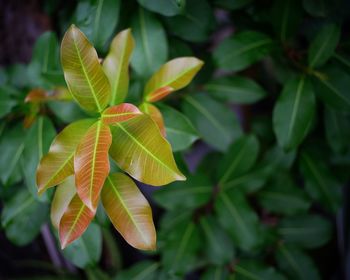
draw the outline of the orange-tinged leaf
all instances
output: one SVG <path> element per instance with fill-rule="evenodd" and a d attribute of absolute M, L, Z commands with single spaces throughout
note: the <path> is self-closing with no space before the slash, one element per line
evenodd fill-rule
<path fill-rule="evenodd" d="M 110 150 L 111 157 L 115 160 L 119 167 L 136 179 L 144 183 L 156 186 L 164 185 L 177 180 L 186 180 L 184 176 L 178 169 L 173 157 L 170 144 L 163 138 L 158 127 L 148 115 L 144 114 L 123 122 L 111 126 L 113 137 L 113 141 Z"/>
<path fill-rule="evenodd" d="M 135 106 L 131 104 L 127 103 L 123 103 L 118 105 L 107 108 L 102 114 L 101 118 L 104 124 L 113 124 L 119 122 L 125 121 L 141 114 L 143 113 Z"/>
<path fill-rule="evenodd" d="M 110 99 L 111 90 L 109 82 L 107 77 L 103 71 L 102 67 L 99 62 L 97 52 L 82 32 L 76 27 L 73 24 L 65 34 L 61 46 L 61 60 L 65 79 L 69 89 L 73 96 L 82 108 L 89 111 L 96 111 L 101 112 L 107 105 Z"/>
<path fill-rule="evenodd" d="M 159 109 L 155 106 L 149 103 L 143 103 L 140 107 L 141 111 L 149 115 L 155 122 L 159 128 L 164 138 L 166 135 L 166 133 L 165 126 L 162 114 Z"/>
<path fill-rule="evenodd" d="M 103 63 L 103 68 L 110 82 L 111 86 L 111 97 L 110 104 L 113 105 L 123 102 L 128 92 L 129 82 L 129 72 L 128 68 L 131 55 L 135 43 L 131 33 L 131 29 L 126 29 L 117 34 L 114 38 L 111 44 L 109 52 Z"/>
<path fill-rule="evenodd" d="M 180 57 L 172 60 L 163 65 L 150 79 L 145 86 L 144 95 L 146 101 L 153 102 L 157 101 L 163 98 L 172 92 L 180 89 L 188 85 L 196 74 L 201 68 L 203 65 L 202 61 L 194 57 Z"/>
<path fill-rule="evenodd" d="M 61 219 L 59 226 L 59 234 L 61 246 L 62 250 L 69 244 L 78 238 L 83 234 L 94 217 L 95 212 L 90 210 L 81 200 L 78 195 L 75 195 L 69 204 L 66 210 Z"/>
<path fill-rule="evenodd" d="M 132 246 L 138 249 L 145 250 L 155 250 L 156 246 L 156 235 L 155 228 L 153 223 L 151 207 L 146 199 L 137 187 L 133 180 L 126 175 L 121 173 L 110 174 L 107 179 L 103 188 L 101 196 L 102 202 L 107 214 L 112 222 L 114 226 L 127 242 Z"/>
<path fill-rule="evenodd" d="M 74 153 L 78 144 L 89 128 L 95 121 L 91 119 L 85 119 L 73 123 L 64 128 L 56 137 L 53 141 L 48 152 L 41 160 L 38 167 L 36 176 L 39 194 L 42 194 L 47 188 L 52 187 L 62 182 L 67 177 L 74 173 L 73 162 Z"/>
<path fill-rule="evenodd" d="M 37 103 L 44 102 L 52 100 L 57 100 L 68 101 L 72 99 L 72 97 L 67 88 L 61 87 L 59 87 L 52 90 L 46 90 L 38 88 L 36 89 L 31 90 L 27 95 L 25 99 L 25 102 L 32 102 Z"/>
<path fill-rule="evenodd" d="M 76 189 L 74 180 L 74 176 L 70 176 L 56 188 L 53 200 L 52 200 L 50 217 L 52 223 L 54 227 L 58 229 L 60 221 L 69 204 L 76 193 Z"/>
<path fill-rule="evenodd" d="M 99 121 L 92 125 L 82 139 L 77 147 L 74 158 L 75 181 L 78 195 L 85 205 L 89 207 L 93 211 L 95 211 L 98 204 L 99 196 L 105 180 L 109 173 L 110 168 L 108 155 L 108 151 L 112 141 L 111 133 L 109 127 L 101 121 Z"/>

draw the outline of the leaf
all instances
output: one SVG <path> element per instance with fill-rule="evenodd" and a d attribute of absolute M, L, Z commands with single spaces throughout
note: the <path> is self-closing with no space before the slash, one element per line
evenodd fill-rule
<path fill-rule="evenodd" d="M 105 46 L 106 42 L 110 37 L 112 35 L 119 20 L 120 14 L 120 7 L 122 1 L 118 0 L 99 0 L 95 1 L 80 1 L 77 6 L 75 13 L 75 18 L 73 18 L 73 22 L 76 22 L 78 27 L 82 30 L 96 47 L 97 49 L 101 49 Z"/>
<path fill-rule="evenodd" d="M 25 100 L 26 104 L 28 102 L 39 103 L 46 102 L 52 100 L 71 101 L 72 97 L 70 93 L 66 88 L 62 87 L 58 87 L 52 90 L 46 90 L 39 88 L 34 89 L 29 92 L 26 97 Z"/>
<path fill-rule="evenodd" d="M 101 112 L 106 107 L 109 102 L 111 91 L 110 85 L 107 77 L 103 71 L 98 59 L 97 52 L 82 32 L 76 27 L 73 24 L 64 35 L 61 46 L 61 61 L 66 82 L 70 91 L 75 99 L 81 107 L 88 111 L 96 111 Z"/>
<path fill-rule="evenodd" d="M 64 123 L 69 123 L 73 122 L 89 117 L 86 113 L 77 103 L 73 102 L 72 102 L 51 101 L 47 103 L 49 108 L 50 109 L 56 118 Z"/>
<path fill-rule="evenodd" d="M 161 104 L 159 107 L 164 120 L 165 125 L 166 137 L 172 147 L 173 152 L 184 150 L 190 147 L 192 143 L 198 139 L 198 134 L 192 124 L 185 115 L 176 110 L 169 106 L 163 105 Z"/>
<path fill-rule="evenodd" d="M 201 274 L 201 280 L 214 280 L 212 279 L 219 280 L 228 280 L 226 279 L 232 280 L 229 278 L 229 273 L 227 268 L 225 267 L 217 266 L 213 267 L 209 266 L 210 267 L 207 267 L 205 272 Z"/>
<path fill-rule="evenodd" d="M 194 57 L 180 57 L 172 60 L 161 66 L 161 68 L 155 73 L 153 75 L 147 83 L 145 87 L 144 94 L 145 100 L 149 102 L 154 102 L 158 101 L 162 99 L 172 92 L 183 88 L 187 86 L 192 80 L 198 71 L 200 70 L 204 63 L 200 60 Z M 166 89 L 168 90 L 161 90 Z"/>
<path fill-rule="evenodd" d="M 121 173 L 114 173 L 108 177 L 102 191 L 102 204 L 114 226 L 127 242 L 132 246 L 138 249 L 145 250 L 156 250 L 156 234 L 152 216 L 152 211 L 150 205 L 132 180 L 128 176 Z"/>
<path fill-rule="evenodd" d="M 139 76 L 147 78 L 155 71 L 166 61 L 168 53 L 168 46 L 165 31 L 160 23 L 154 15 L 140 8 L 138 12 L 134 17 L 131 25 L 136 43 L 134 52 L 131 61 L 131 66 Z"/>
<path fill-rule="evenodd" d="M 136 179 L 146 184 L 157 186 L 164 185 L 177 180 L 185 180 L 185 178 L 178 169 L 174 160 L 169 143 L 162 137 L 158 128 L 149 116 L 142 115 L 121 123 L 117 123 L 112 127 L 113 141 L 110 150 L 111 157 L 115 160 L 119 167 Z"/>
<path fill-rule="evenodd" d="M 78 144 L 89 128 L 94 122 L 94 120 L 89 119 L 85 119 L 73 123 L 64 128 L 56 137 L 53 141 L 48 152 L 41 160 L 38 167 L 36 175 L 36 179 L 39 194 L 42 194 L 47 188 L 52 187 L 62 182 L 67 177 L 74 173 L 73 166 L 73 159 L 74 153 Z"/>
<path fill-rule="evenodd" d="M 310 68 L 319 67 L 326 63 L 328 59 L 332 56 L 340 38 L 340 27 L 335 24 L 327 24 L 320 29 L 311 43 L 309 48 L 308 57 L 308 63 Z"/>
<path fill-rule="evenodd" d="M 70 176 L 64 181 L 59 185 L 57 187 L 52 201 L 51 208 L 50 217 L 52 225 L 57 229 L 59 228 L 60 221 L 69 204 L 75 195 L 76 194 L 76 190 L 74 176 Z"/>
<path fill-rule="evenodd" d="M 114 38 L 110 46 L 110 50 L 103 63 L 103 68 L 108 78 L 111 85 L 111 96 L 110 105 L 115 105 L 123 102 L 127 96 L 129 85 L 129 69 L 128 69 L 132 51 L 133 51 L 135 43 L 131 33 L 131 29 L 126 29 L 117 34 Z"/>
<path fill-rule="evenodd" d="M 142 6 L 150 11 L 158 13 L 165 16 L 173 16 L 182 13 L 186 5 L 186 0 L 171 0 L 167 1 L 151 0 L 138 0 L 138 3 Z"/>
<path fill-rule="evenodd" d="M 101 257 L 102 249 L 102 233 L 100 228 L 96 223 L 91 223 L 90 225 L 80 238 L 71 243 L 68 247 L 63 250 L 62 252 L 65 258 L 71 262 L 76 266 L 80 268 L 84 268 L 96 266 L 98 264 Z"/>
<path fill-rule="evenodd" d="M 288 150 L 296 148 L 303 140 L 309 131 L 315 111 L 315 98 L 312 86 L 308 79 L 304 77 L 299 77 L 301 78 L 290 79 L 285 85 L 282 92 L 275 105 L 273 113 L 273 121 L 274 129 L 279 145 L 285 149 Z"/>
<path fill-rule="evenodd" d="M 109 148 L 112 142 L 112 136 L 109 127 L 101 121 L 98 121 L 90 127 L 77 146 L 74 156 L 74 162 L 75 182 L 77 190 L 77 193 L 84 204 L 90 208 L 94 213 L 98 205 L 100 193 L 106 179 L 109 173 L 110 169 L 108 154 Z"/>
<path fill-rule="evenodd" d="M 234 275 L 237 276 L 233 279 L 242 280 L 255 279 L 278 280 L 286 280 L 286 278 L 273 267 L 269 267 L 259 262 L 250 260 L 242 260 L 238 263 L 240 264 L 235 265 L 235 271 Z"/>
<path fill-rule="evenodd" d="M 233 140 L 241 135 L 241 129 L 236 116 L 228 107 L 221 103 L 220 103 L 206 95 L 202 94 L 191 95 L 186 97 L 183 104 L 183 110 L 186 115 L 191 121 L 205 142 L 214 148 L 221 151 L 225 151 Z"/>
<path fill-rule="evenodd" d="M 51 121 L 46 117 L 39 116 L 36 121 L 30 128 L 26 134 L 24 143 L 23 154 L 20 161 L 22 170 L 27 187 L 30 192 L 35 198 L 40 200 L 40 199 L 48 201 L 48 197 L 42 196 L 39 198 L 38 195 L 38 191 L 36 181 L 36 172 L 39 162 L 43 155 L 47 153 L 49 149 L 50 145 L 52 141 L 56 135 L 56 131 Z"/>
<path fill-rule="evenodd" d="M 272 50 L 273 42 L 268 36 L 262 33 L 253 31 L 244 31 L 224 40 L 219 45 L 214 51 L 213 56 L 217 66 L 225 70 L 238 71 L 242 70 L 246 68 L 252 64 L 257 62 L 269 54 Z"/>
<path fill-rule="evenodd" d="M 119 272 L 118 273 L 114 280 L 128 280 L 132 279 L 145 280 L 152 280 L 156 279 L 158 268 L 159 270 L 159 263 L 149 260 L 143 260 L 145 261 L 140 261 L 135 264 L 129 268 L 123 270 Z"/>
<path fill-rule="evenodd" d="M 215 5 L 217 5 L 227 9 L 234 10 L 240 9 L 252 2 L 252 0 L 237 0 L 233 1 L 229 0 L 216 0 L 214 1 Z"/>
<path fill-rule="evenodd" d="M 337 5 L 334 5 L 334 2 L 327 0 L 303 0 L 303 6 L 306 11 L 311 15 L 315 17 L 327 17 L 332 10 L 332 6 L 333 7 Z M 340 1 L 335 1 L 338 2 Z"/>
<path fill-rule="evenodd" d="M 215 203 L 215 210 L 218 216 L 219 223 L 229 233 L 233 240 L 235 245 L 245 251 L 255 250 L 261 243 L 261 234 L 259 230 L 259 223 L 257 215 L 249 205 L 242 193 L 236 189 L 229 192 L 221 191 Z"/>
<path fill-rule="evenodd" d="M 163 137 L 166 137 L 166 133 L 165 126 L 162 114 L 158 108 L 155 105 L 148 103 L 145 102 L 140 105 L 140 110 L 151 117 L 152 119 L 157 125 Z"/>
<path fill-rule="evenodd" d="M 0 118 L 4 117 L 5 116 L 9 113 L 11 112 L 12 108 L 16 106 L 17 102 L 12 98 L 11 97 L 4 88 L 0 87 Z"/>
<path fill-rule="evenodd" d="M 138 116 L 142 114 L 140 110 L 135 106 L 129 103 L 123 103 L 118 105 L 107 108 L 102 114 L 101 119 L 104 124 L 109 125 L 114 124 L 118 122 L 122 122 Z"/>
<path fill-rule="evenodd" d="M 286 218 L 281 221 L 278 226 L 278 232 L 281 237 L 286 244 L 291 244 L 295 245 L 299 247 L 308 248 L 316 248 L 325 245 L 330 239 L 332 235 L 332 226 L 330 222 L 320 216 L 316 215 L 305 215 L 303 216 L 298 216 L 294 217 Z"/>
<path fill-rule="evenodd" d="M 213 97 L 226 101 L 238 104 L 249 104 L 254 103 L 262 99 L 266 96 L 265 90 L 258 84 L 253 80 L 243 77 L 237 76 L 232 77 L 228 77 L 218 78 L 209 82 L 205 86 L 205 90 L 209 92 Z"/>
<path fill-rule="evenodd" d="M 305 180 L 306 184 L 306 189 L 312 198 L 320 202 L 335 214 L 337 212 L 341 204 L 341 200 L 340 185 L 330 172 L 329 167 L 327 167 L 325 163 L 316 158 L 309 153 L 303 152 L 301 156 L 300 168 Z"/>
<path fill-rule="evenodd" d="M 227 182 L 238 176 L 243 174 L 251 168 L 256 162 L 259 151 L 259 143 L 254 135 L 248 135 L 246 136 L 242 136 L 234 142 L 229 148 L 221 162 L 218 169 L 218 173 L 219 185 L 222 186 Z"/>
<path fill-rule="evenodd" d="M 78 238 L 84 233 L 94 217 L 95 213 L 88 208 L 80 199 L 77 193 L 70 202 L 68 206 L 61 219 L 59 226 L 59 234 L 61 246 L 62 250 L 68 245 Z"/>
<path fill-rule="evenodd" d="M 286 273 L 291 279 L 312 280 L 316 280 L 321 279 L 318 271 L 312 259 L 300 250 L 293 247 L 289 246 L 280 245 L 277 252 L 276 257 L 277 262 L 280 269 Z"/>
<path fill-rule="evenodd" d="M 153 193 L 153 198 L 157 204 L 168 210 L 174 210 L 179 208 L 186 209 L 194 209 L 208 202 L 212 196 L 213 190 L 213 186 L 210 181 L 208 177 L 204 174 L 195 174 L 197 175 L 190 176 L 186 182 L 177 182 L 173 183 L 165 188 L 161 188 Z"/>
<path fill-rule="evenodd" d="M 39 233 L 42 225 L 47 220 L 48 206 L 47 204 L 36 201 L 34 197 L 24 188 L 20 191 L 12 194 L 11 200 L 4 203 L 4 207 L 2 210 L 1 219 L 1 223 L 7 238 L 13 243 L 19 246 L 28 245 Z"/>

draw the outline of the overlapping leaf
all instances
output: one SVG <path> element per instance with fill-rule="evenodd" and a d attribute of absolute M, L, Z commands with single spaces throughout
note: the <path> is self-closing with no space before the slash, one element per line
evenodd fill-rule
<path fill-rule="evenodd" d="M 165 126 L 162 114 L 158 108 L 152 104 L 148 103 L 143 103 L 140 107 L 141 111 L 142 111 L 150 116 L 157 125 L 159 128 L 161 132 L 164 137 L 166 136 L 166 133 Z"/>
<path fill-rule="evenodd" d="M 106 124 L 114 124 L 118 122 L 126 121 L 127 120 L 135 117 L 143 113 L 135 106 L 131 104 L 127 103 L 123 103 L 123 104 L 118 105 L 107 108 L 102 114 L 101 118 L 103 123 Z"/>

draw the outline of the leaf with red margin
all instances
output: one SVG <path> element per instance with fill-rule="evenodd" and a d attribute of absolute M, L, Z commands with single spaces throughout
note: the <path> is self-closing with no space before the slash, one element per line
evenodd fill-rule
<path fill-rule="evenodd" d="M 141 114 L 143 113 L 135 106 L 131 104 L 127 103 L 123 103 L 123 104 L 118 105 L 107 108 L 102 114 L 101 119 L 103 123 L 109 125 L 109 124 L 113 124 L 119 122 L 125 121 Z"/>
<path fill-rule="evenodd" d="M 155 250 L 156 246 L 156 231 L 153 223 L 151 207 L 146 199 L 137 187 L 133 180 L 123 173 L 115 173 L 108 176 L 101 194 L 102 203 L 108 215 L 114 226 L 127 242 L 132 246 L 138 249 L 145 250 Z"/>
<path fill-rule="evenodd" d="M 38 188 L 38 193 L 42 194 L 47 188 L 52 187 L 62 182 L 67 177 L 74 174 L 73 163 L 74 153 L 78 144 L 89 128 L 95 121 L 91 119 L 85 119 L 73 123 L 64 128 L 55 138 L 51 145 L 48 153 L 42 158 L 38 167 L 36 176 Z"/>
<path fill-rule="evenodd" d="M 74 158 L 75 181 L 78 195 L 86 206 L 88 206 L 92 211 L 96 210 L 99 198 L 100 192 L 103 186 L 105 180 L 109 173 L 110 168 L 108 155 L 108 151 L 112 141 L 111 133 L 109 127 L 101 121 L 99 121 L 92 125 L 82 139 L 77 147 Z"/>
<path fill-rule="evenodd" d="M 166 131 L 164 122 L 162 114 L 159 109 L 155 106 L 149 103 L 144 103 L 140 106 L 140 110 L 145 113 L 149 115 L 155 122 L 158 126 L 164 138 L 165 136 L 166 138 Z"/>
<path fill-rule="evenodd" d="M 78 195 L 75 195 L 69 204 L 66 210 L 61 219 L 59 226 L 59 232 L 61 247 L 63 249 L 69 244 L 78 238 L 83 234 L 94 217 L 95 213 L 88 208 L 81 200 Z"/>

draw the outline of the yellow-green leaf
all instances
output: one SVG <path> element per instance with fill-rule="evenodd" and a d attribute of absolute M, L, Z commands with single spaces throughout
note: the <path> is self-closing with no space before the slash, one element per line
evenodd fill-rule
<path fill-rule="evenodd" d="M 95 211 L 97 207 L 101 190 L 105 180 L 109 173 L 110 169 L 108 155 L 108 151 L 112 141 L 111 133 L 109 127 L 101 121 L 97 121 L 93 126 L 91 126 L 78 145 L 75 153 L 74 160 L 75 181 L 78 195 L 85 205 L 89 207 L 93 211 Z"/>
<path fill-rule="evenodd" d="M 128 69 L 129 63 L 134 46 L 134 40 L 131 33 L 131 29 L 126 29 L 115 36 L 111 44 L 109 52 L 103 63 L 103 68 L 110 82 L 111 86 L 111 97 L 110 104 L 115 105 L 123 102 L 128 92 L 129 82 L 129 73 Z"/>
<path fill-rule="evenodd" d="M 126 175 L 121 173 L 115 173 L 108 176 L 101 194 L 102 202 L 107 214 L 112 222 L 114 226 L 127 242 L 132 246 L 138 249 L 145 250 L 154 250 L 156 246 L 156 235 L 155 228 L 153 223 L 151 207 L 146 199 L 137 187 L 133 180 Z"/>
<path fill-rule="evenodd" d="M 88 119 L 84 119 L 70 124 L 59 133 L 51 144 L 49 151 L 41 160 L 37 170 L 36 178 L 38 187 L 39 194 L 42 194 L 47 188 L 52 187 L 62 182 L 67 177 L 74 173 L 73 164 L 73 159 L 75 150 L 78 144 L 89 128 L 94 122 L 94 120 Z"/>
<path fill-rule="evenodd" d="M 113 137 L 113 141 L 110 150 L 111 157 L 115 160 L 119 167 L 136 179 L 144 183 L 156 186 L 164 185 L 177 180 L 185 180 L 184 176 L 178 169 L 172 154 L 170 145 L 162 136 L 155 122 L 147 115 L 141 115 L 139 116 L 111 127 Z"/>
<path fill-rule="evenodd" d="M 162 114 L 159 109 L 155 106 L 149 103 L 145 102 L 140 106 L 140 110 L 145 113 L 149 115 L 152 118 L 159 128 L 161 132 L 164 137 L 166 136 L 166 133 L 165 126 Z"/>
<path fill-rule="evenodd" d="M 111 90 L 109 82 L 107 77 L 103 71 L 102 67 L 99 62 L 97 52 L 82 32 L 76 27 L 72 25 L 63 37 L 61 48 L 61 60 L 66 82 L 70 91 L 81 107 L 89 111 L 96 111 L 101 112 L 107 105 L 110 99 Z"/>
<path fill-rule="evenodd" d="M 180 57 L 172 60 L 163 65 L 150 79 L 147 83 L 145 87 L 144 94 L 146 101 L 150 102 L 154 102 L 164 98 L 166 96 L 172 92 L 180 89 L 188 85 L 196 74 L 201 68 L 204 62 L 194 57 Z"/>

